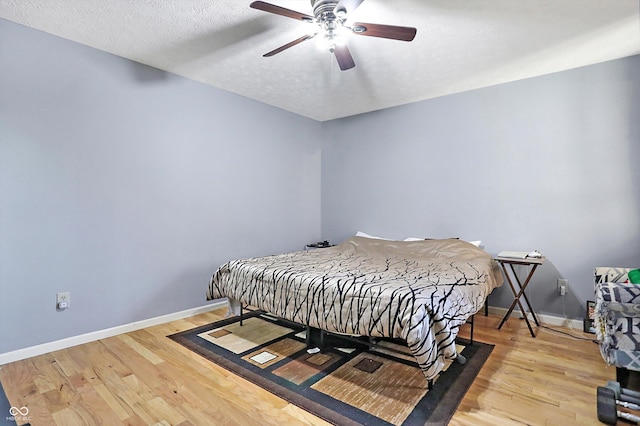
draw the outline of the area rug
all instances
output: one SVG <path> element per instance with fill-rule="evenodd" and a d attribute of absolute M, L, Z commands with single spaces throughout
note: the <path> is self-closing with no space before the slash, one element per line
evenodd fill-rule
<path fill-rule="evenodd" d="M 15 419 L 17 414 L 24 413 L 25 407 L 21 407 L 19 413 L 17 408 L 10 406 L 8 399 L 1 383 L 0 384 L 0 425 L 7 426 L 14 426 L 17 424 Z"/>
<path fill-rule="evenodd" d="M 382 342 L 371 350 L 365 341 L 344 340 L 335 336 L 322 335 L 323 350 L 317 352 L 317 334 L 312 341 L 305 327 L 273 317 L 262 312 L 251 312 L 244 315 L 242 326 L 237 316 L 168 336 L 168 337 L 209 360 L 329 422 L 338 425 L 446 425 L 491 352 L 494 346 L 475 341 L 471 344 L 458 344 L 458 351 L 468 360 L 465 364 L 450 362 L 434 382 L 431 391 L 423 374 L 404 345 L 396 341 Z"/>

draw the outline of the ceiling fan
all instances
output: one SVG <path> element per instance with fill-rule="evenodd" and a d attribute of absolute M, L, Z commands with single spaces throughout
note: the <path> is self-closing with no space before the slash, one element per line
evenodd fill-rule
<path fill-rule="evenodd" d="M 318 30 L 313 33 L 305 35 L 263 55 L 265 57 L 270 57 L 298 44 L 311 39 L 321 33 L 329 47 L 329 51 L 334 54 L 341 70 L 346 70 L 355 67 L 355 63 L 341 33 L 349 31 L 354 34 L 359 35 L 406 41 L 412 41 L 416 34 L 416 28 L 358 22 L 351 24 L 347 24 L 348 14 L 356 9 L 365 0 L 310 0 L 313 8 L 313 16 L 261 1 L 255 1 L 250 4 L 251 8 L 318 25 Z"/>

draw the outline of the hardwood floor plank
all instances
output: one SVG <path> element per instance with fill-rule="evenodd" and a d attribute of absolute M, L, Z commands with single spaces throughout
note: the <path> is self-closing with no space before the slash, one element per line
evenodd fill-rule
<path fill-rule="evenodd" d="M 106 387 L 104 384 L 100 383 L 95 386 L 96 393 L 99 395 L 107 406 L 109 410 L 113 412 L 116 416 L 116 417 L 122 421 L 130 417 L 131 415 Z"/>
<path fill-rule="evenodd" d="M 161 397 L 157 396 L 152 399 L 148 401 L 150 407 L 155 411 L 165 420 L 171 425 L 181 424 L 187 420 L 185 416 L 181 412 L 181 411 L 175 408 Z"/>
<path fill-rule="evenodd" d="M 167 335 L 220 320 L 226 312 L 225 308 L 8 364 L 0 367 L 0 379 L 12 405 L 28 407 L 32 425 L 81 425 L 102 424 L 119 425 L 265 425 L 328 425 L 324 421 L 229 372 L 167 338 Z M 605 364 L 591 335 L 587 335 L 578 330 L 562 329 L 586 340 L 574 338 L 545 329 L 538 329 L 537 338 L 532 338 L 524 322 L 513 317 L 498 331 L 499 317 L 478 315 L 475 320 L 474 339 L 496 345 L 494 350 L 459 406 L 450 424 L 463 426 L 538 425 L 599 425 L 596 414 L 596 388 L 615 378 L 615 369 Z M 460 337 L 467 337 L 469 331 L 467 325 L 461 330 Z"/>
<path fill-rule="evenodd" d="M 128 345 L 135 351 L 141 355 L 153 364 L 158 364 L 165 361 L 164 360 L 142 345 L 133 338 L 133 336 L 136 332 L 133 333 L 120 335 L 116 337 L 121 340 Z"/>

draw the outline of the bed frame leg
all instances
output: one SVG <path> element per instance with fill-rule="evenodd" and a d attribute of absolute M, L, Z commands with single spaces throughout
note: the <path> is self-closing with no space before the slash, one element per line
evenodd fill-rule
<path fill-rule="evenodd" d="M 243 305 L 241 302 L 240 307 L 240 326 L 244 325 L 243 324 Z"/>
<path fill-rule="evenodd" d="M 470 345 L 473 345 L 474 341 L 473 337 L 474 333 L 474 323 L 475 313 L 471 318 L 471 322 L 470 339 Z"/>
<path fill-rule="evenodd" d="M 433 380 L 429 379 L 431 380 L 428 380 L 428 389 L 429 391 L 433 390 Z"/>
<path fill-rule="evenodd" d="M 311 347 L 311 330 L 310 326 L 307 325 L 306 327 L 306 331 L 305 342 L 307 349 L 310 349 Z"/>

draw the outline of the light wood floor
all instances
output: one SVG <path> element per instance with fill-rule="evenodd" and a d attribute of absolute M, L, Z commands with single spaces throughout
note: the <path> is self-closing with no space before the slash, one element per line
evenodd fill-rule
<path fill-rule="evenodd" d="M 225 309 L 215 311 L 12 363 L 0 367 L 0 379 L 12 406 L 28 408 L 31 425 L 189 425 L 323 425 L 327 423 L 216 366 L 164 336 L 221 319 Z M 522 320 L 511 318 L 500 331 L 495 328 L 501 319 L 494 315 L 484 316 L 476 315 L 475 339 L 496 345 L 492 354 L 459 407 L 450 425 L 597 425 L 596 402 L 596 387 L 615 379 L 615 369 L 605 364 L 595 343 L 540 329 L 537 338 L 532 338 Z M 595 336 L 576 330 L 562 330 L 591 339 Z"/>

